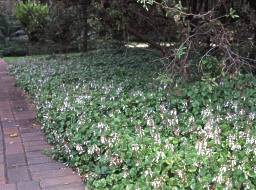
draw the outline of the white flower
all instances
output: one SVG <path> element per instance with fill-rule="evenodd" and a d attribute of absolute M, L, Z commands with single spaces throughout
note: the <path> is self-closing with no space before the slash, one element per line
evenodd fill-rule
<path fill-rule="evenodd" d="M 78 96 L 77 98 L 76 96 L 76 101 L 78 104 L 82 104 L 84 102 L 83 98 L 85 97 L 81 96 Z"/>
<path fill-rule="evenodd" d="M 177 125 L 178 125 L 179 122 L 178 117 L 175 117 L 171 119 L 167 119 L 167 121 L 170 127 Z"/>
<path fill-rule="evenodd" d="M 242 109 L 239 111 L 239 115 L 244 115 L 246 113 L 244 109 Z"/>
<path fill-rule="evenodd" d="M 205 125 L 203 130 L 200 131 L 202 132 L 200 133 L 205 134 L 205 135 L 207 139 L 212 139 L 214 140 L 216 144 L 220 144 L 221 143 L 220 140 L 220 135 L 221 131 L 216 122 L 216 120 L 215 120 L 211 117 L 209 117 L 207 123 Z"/>
<path fill-rule="evenodd" d="M 164 147 L 167 149 L 172 150 L 170 151 L 174 152 L 174 145 L 170 144 L 171 143 L 166 143 Z"/>
<path fill-rule="evenodd" d="M 194 124 L 195 120 L 194 116 L 190 116 L 188 120 L 189 125 L 190 125 Z"/>
<path fill-rule="evenodd" d="M 130 175 L 129 174 L 126 170 L 123 174 L 123 177 L 126 178 Z"/>
<path fill-rule="evenodd" d="M 162 182 L 158 179 L 154 179 L 152 183 L 151 183 L 154 189 L 158 189 L 162 186 Z"/>
<path fill-rule="evenodd" d="M 136 135 L 137 133 L 139 137 L 140 137 L 144 136 L 145 132 L 144 134 L 144 129 L 140 126 L 136 127 L 135 126 Z"/>
<path fill-rule="evenodd" d="M 167 111 L 166 106 L 163 104 L 160 105 L 160 110 L 162 113 L 166 113 Z"/>
<path fill-rule="evenodd" d="M 93 153 L 99 154 L 100 152 L 100 148 L 96 145 L 92 145 L 92 146 L 88 148 L 87 153 L 90 155 L 95 154 Z"/>
<path fill-rule="evenodd" d="M 105 124 L 100 122 L 100 123 L 97 124 L 96 127 L 97 128 L 99 129 L 100 133 L 104 130 L 106 130 L 108 127 L 109 126 Z"/>
<path fill-rule="evenodd" d="M 77 144 L 76 147 L 76 149 L 80 155 L 81 154 L 84 153 L 83 147 L 79 144 Z"/>
<path fill-rule="evenodd" d="M 106 137 L 102 136 L 100 138 L 100 142 L 103 144 L 107 143 L 107 141 Z"/>
<path fill-rule="evenodd" d="M 146 178 L 148 176 L 153 177 L 153 173 L 151 169 L 150 168 L 146 170 L 144 175 L 145 175 Z"/>
<path fill-rule="evenodd" d="M 132 146 L 132 150 L 136 152 L 139 150 L 139 145 L 137 144 L 133 144 Z"/>
<path fill-rule="evenodd" d="M 170 115 L 175 116 L 177 115 L 177 110 L 175 108 L 170 111 Z"/>
<path fill-rule="evenodd" d="M 166 154 L 165 156 L 164 152 L 160 151 L 158 151 L 156 155 L 156 158 L 152 161 L 155 161 L 157 163 L 160 161 L 158 160 L 165 159 L 166 158 Z"/>
<path fill-rule="evenodd" d="M 223 181 L 223 177 L 221 173 L 219 175 L 213 178 L 213 181 L 219 183 L 217 184 L 221 184 Z"/>
<path fill-rule="evenodd" d="M 207 118 L 212 115 L 212 111 L 208 106 L 203 110 L 202 109 L 201 114 L 203 118 L 203 119 Z"/>
<path fill-rule="evenodd" d="M 232 151 L 241 150 L 241 148 L 242 148 L 240 144 L 237 143 L 237 139 L 238 140 L 236 136 L 231 134 L 230 136 L 229 134 L 227 141 L 228 139 L 228 144 Z"/>
<path fill-rule="evenodd" d="M 71 151 L 68 145 L 66 144 L 64 144 L 64 148 L 66 153 L 69 154 L 71 153 Z"/>
<path fill-rule="evenodd" d="M 161 144 L 161 138 L 160 133 L 156 133 L 153 135 L 155 143 L 157 144 Z"/>
<path fill-rule="evenodd" d="M 155 123 L 152 117 L 148 117 L 146 121 L 148 126 L 151 127 L 155 127 Z"/>
<path fill-rule="evenodd" d="M 225 184 L 227 188 L 228 189 L 232 189 L 233 185 L 232 184 L 232 180 L 229 178 L 228 178 L 225 183 Z"/>
<path fill-rule="evenodd" d="M 177 174 L 179 177 L 180 178 L 184 181 L 185 179 L 186 181 L 186 177 L 185 174 L 182 170 L 178 170 Z"/>
<path fill-rule="evenodd" d="M 110 166 L 118 166 L 122 164 L 123 163 L 122 158 L 121 160 L 117 154 L 113 154 L 110 162 Z"/>
<path fill-rule="evenodd" d="M 197 154 L 200 155 L 204 156 L 205 155 L 209 156 L 211 152 L 211 149 L 207 148 L 207 142 L 205 139 L 201 141 L 197 141 L 195 147 L 197 151 Z"/>
<path fill-rule="evenodd" d="M 220 169 L 221 174 L 222 173 L 226 173 L 227 171 L 227 167 L 226 166 L 222 166 Z"/>
<path fill-rule="evenodd" d="M 237 160 L 236 159 L 232 159 L 231 162 L 230 167 L 231 165 L 231 169 L 233 169 L 237 164 Z"/>
<path fill-rule="evenodd" d="M 255 118 L 255 113 L 254 112 L 250 112 L 248 118 L 249 116 L 249 118 L 252 122 Z"/>

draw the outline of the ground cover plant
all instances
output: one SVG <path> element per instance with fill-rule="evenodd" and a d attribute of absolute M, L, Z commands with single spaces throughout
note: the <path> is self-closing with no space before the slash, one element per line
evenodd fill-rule
<path fill-rule="evenodd" d="M 187 83 L 174 83 L 164 73 L 163 66 L 157 55 L 153 55 L 141 50 L 109 51 L 93 51 L 83 55 L 48 56 L 33 58 L 26 58 L 16 64 L 11 64 L 10 70 L 17 79 L 18 85 L 25 89 L 33 98 L 38 109 L 38 117 L 42 124 L 42 128 L 48 139 L 54 146 L 53 157 L 67 163 L 76 169 L 85 179 L 89 188 L 97 190 L 109 189 L 113 190 L 182 189 L 256 189 L 256 183 L 256 93 L 256 78 L 250 75 L 242 75 L 238 74 L 234 77 L 206 77 Z"/>

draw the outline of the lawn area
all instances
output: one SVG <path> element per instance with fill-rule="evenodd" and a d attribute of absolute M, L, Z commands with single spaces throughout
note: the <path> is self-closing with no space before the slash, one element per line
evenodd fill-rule
<path fill-rule="evenodd" d="M 255 189 L 256 185 L 256 80 L 254 76 L 248 75 L 239 75 L 232 77 L 211 78 L 207 77 L 193 82 L 174 84 L 165 73 L 163 65 L 158 56 L 143 50 L 128 49 L 124 51 L 97 50 L 82 54 L 58 55 L 21 58 L 8 60 L 11 73 L 16 77 L 19 86 L 26 90 L 34 100 L 38 110 L 38 118 L 48 139 L 54 146 L 53 154 L 55 158 L 64 162 L 75 168 L 84 178 L 88 187 L 95 190 L 140 190 L 161 189 L 165 190 L 180 189 Z"/>

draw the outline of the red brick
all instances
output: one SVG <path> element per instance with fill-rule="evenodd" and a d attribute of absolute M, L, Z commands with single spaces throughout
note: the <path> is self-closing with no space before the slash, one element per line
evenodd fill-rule
<path fill-rule="evenodd" d="M 41 164 L 48 163 L 52 162 L 52 163 L 56 161 L 54 161 L 50 158 L 46 156 L 42 155 L 41 157 L 33 157 L 27 158 L 28 164 L 30 165 Z"/>
<path fill-rule="evenodd" d="M 0 101 L 0 109 L 1 111 L 6 110 L 10 110 L 11 105 L 9 101 L 8 100 L 6 101 Z"/>
<path fill-rule="evenodd" d="M 37 132 L 27 133 L 22 134 L 23 139 L 24 138 L 29 137 L 39 136 L 43 136 L 44 134 L 40 131 L 35 131 Z"/>
<path fill-rule="evenodd" d="M 2 154 L 0 154 L 0 164 L 3 163 L 4 163 L 4 155 Z"/>
<path fill-rule="evenodd" d="M 35 172 L 30 175 L 32 175 L 32 179 L 35 180 L 40 180 L 49 178 L 51 179 L 55 177 L 62 177 L 67 176 L 74 175 L 74 171 L 72 169 L 68 168 L 64 168 L 62 169 L 55 170 L 51 170 L 45 171 Z"/>
<path fill-rule="evenodd" d="M 23 142 L 39 141 L 45 141 L 45 138 L 43 136 L 39 135 L 37 136 L 25 137 L 23 138 Z"/>
<path fill-rule="evenodd" d="M 17 190 L 16 185 L 14 184 L 3 184 L 5 185 L 0 185 L 0 190 Z"/>
<path fill-rule="evenodd" d="M 44 141 L 33 141 L 29 142 L 24 142 L 24 145 L 25 147 L 29 146 L 33 146 L 44 145 L 48 145 L 48 143 Z"/>
<path fill-rule="evenodd" d="M 86 186 L 81 182 L 82 183 L 74 183 L 65 185 L 61 185 L 45 188 L 41 189 L 44 190 L 88 190 L 84 187 Z"/>
<path fill-rule="evenodd" d="M 5 143 L 6 145 L 16 143 L 21 143 L 22 142 L 20 137 L 19 136 L 15 137 L 6 136 L 5 139 Z"/>
<path fill-rule="evenodd" d="M 31 158 L 37 158 L 42 156 L 43 155 L 42 151 L 36 151 L 34 152 L 26 152 L 26 155 L 28 159 Z"/>
<path fill-rule="evenodd" d="M 40 127 L 39 129 L 37 128 L 33 128 L 30 126 L 25 126 L 27 127 L 22 126 L 21 128 L 20 126 L 20 132 L 23 134 L 35 132 L 40 131 Z"/>
<path fill-rule="evenodd" d="M 6 160 L 7 166 L 8 168 L 13 167 L 25 166 L 26 165 L 25 154 L 13 154 L 11 155 L 6 155 Z"/>
<path fill-rule="evenodd" d="M 4 112 L 6 113 L 3 113 L 0 115 L 1 119 L 1 121 L 9 121 L 14 120 L 12 113 Z M 4 125 L 4 127 L 5 127 L 5 126 Z"/>
<path fill-rule="evenodd" d="M 36 113 L 33 111 L 28 111 L 24 112 L 15 112 L 15 114 L 14 115 L 16 120 L 21 120 L 32 119 L 36 118 Z"/>
<path fill-rule="evenodd" d="M 0 152 L 2 152 L 4 148 L 2 139 L 0 139 Z M 1 156 L 0 158 L 0 163 L 1 161 Z"/>
<path fill-rule="evenodd" d="M 41 190 L 41 189 L 38 182 L 32 181 L 29 181 L 25 182 L 20 182 L 17 184 L 18 190 Z"/>
<path fill-rule="evenodd" d="M 69 185 L 75 183 L 80 183 L 82 181 L 80 177 L 78 176 L 72 175 L 70 176 L 58 177 L 50 179 L 45 179 L 40 182 L 41 187 L 43 188 L 55 186 L 60 185 Z"/>
<path fill-rule="evenodd" d="M 25 119 L 23 120 L 19 120 L 18 122 L 21 127 L 29 126 L 30 127 L 34 121 L 34 119 Z"/>
<path fill-rule="evenodd" d="M 5 184 L 6 183 L 5 172 L 5 168 L 4 164 L 0 164 L 0 184 Z"/>
<path fill-rule="evenodd" d="M 28 169 L 26 166 L 20 166 L 22 167 L 8 168 L 7 170 L 8 178 L 8 182 L 15 183 L 25 181 L 29 181 L 30 179 Z"/>
<path fill-rule="evenodd" d="M 11 108 L 12 108 L 14 112 L 21 112 L 30 110 L 28 108 L 28 106 L 26 102 L 25 98 L 19 98 L 18 100 L 14 100 L 10 102 L 11 104 Z M 17 92 L 17 90 L 14 90 L 15 95 Z"/>
<path fill-rule="evenodd" d="M 13 127 L 11 128 L 5 128 L 3 129 L 4 133 L 5 136 L 9 136 L 15 134 L 15 133 L 18 134 L 19 132 L 17 127 Z"/>
<path fill-rule="evenodd" d="M 12 120 L 5 120 L 3 121 L 2 119 L 2 123 L 3 129 L 8 128 L 13 128 L 14 127 L 15 128 L 16 127 L 16 123 L 15 123 L 14 119 Z"/>
<path fill-rule="evenodd" d="M 33 146 L 26 146 L 25 149 L 26 152 L 39 151 L 49 150 L 51 148 L 50 145 L 37 145 Z"/>
<path fill-rule="evenodd" d="M 65 168 L 64 164 L 58 163 L 43 163 L 45 164 L 30 165 L 29 167 L 31 172 L 34 173 L 32 172 L 37 172 L 51 170 L 56 170 L 60 169 Z"/>
<path fill-rule="evenodd" d="M 12 143 L 6 144 L 6 155 L 16 154 L 23 153 L 24 153 L 24 151 L 22 143 L 18 142 L 14 142 L 16 143 Z"/>

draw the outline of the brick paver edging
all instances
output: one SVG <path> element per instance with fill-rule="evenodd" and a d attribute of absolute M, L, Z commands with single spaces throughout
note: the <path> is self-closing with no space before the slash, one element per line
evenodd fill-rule
<path fill-rule="evenodd" d="M 15 86 L 15 79 L 8 75 L 7 65 L 4 61 L 0 60 L 0 190 L 85 190 L 84 184 L 79 176 L 72 171 L 72 169 L 66 167 L 66 166 L 51 159 L 42 153 L 44 149 L 49 149 L 50 147 L 45 140 L 40 128 L 35 122 L 35 110 L 27 101 L 23 91 Z"/>

